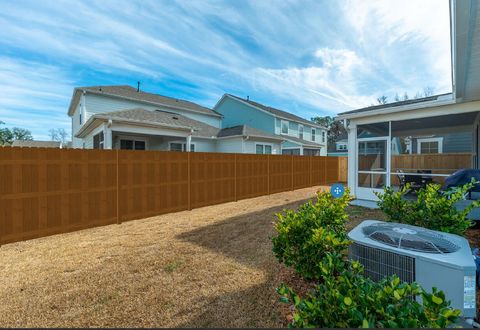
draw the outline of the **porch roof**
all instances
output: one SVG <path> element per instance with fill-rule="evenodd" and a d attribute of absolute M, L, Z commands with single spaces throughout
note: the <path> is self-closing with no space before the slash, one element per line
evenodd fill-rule
<path fill-rule="evenodd" d="M 216 137 L 220 129 L 176 113 L 158 110 L 154 111 L 146 110 L 142 108 L 135 108 L 126 110 L 103 113 L 93 115 L 89 119 L 79 131 L 76 136 L 79 137 L 83 137 L 91 131 L 95 126 L 95 122 L 103 122 L 111 120 L 136 125 L 155 126 L 184 131 L 191 131 L 193 137 Z"/>

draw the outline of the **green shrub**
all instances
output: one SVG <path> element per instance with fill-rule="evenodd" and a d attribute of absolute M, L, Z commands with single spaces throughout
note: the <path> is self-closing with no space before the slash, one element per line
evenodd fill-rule
<path fill-rule="evenodd" d="M 286 265 L 293 268 L 306 279 L 319 279 L 321 272 L 321 264 L 327 253 L 343 254 L 349 243 L 346 232 L 345 225 L 348 219 L 345 209 L 350 199 L 348 188 L 342 198 L 334 198 L 330 193 L 322 192 L 317 194 L 317 199 L 315 203 L 309 202 L 299 207 L 298 211 L 287 210 L 282 214 L 277 214 L 277 220 L 274 225 L 278 235 L 272 237 L 273 251 L 278 260 Z"/>
<path fill-rule="evenodd" d="M 463 235 L 473 223 L 466 217 L 474 207 L 480 206 L 480 201 L 476 201 L 462 211 L 458 211 L 454 204 L 463 199 L 465 194 L 474 186 L 475 182 L 473 181 L 461 187 L 444 192 L 440 191 L 440 185 L 436 184 L 430 184 L 425 188 L 418 191 L 416 200 L 407 200 L 402 197 L 408 192 L 408 185 L 396 193 L 391 187 L 386 187 L 383 193 L 377 194 L 379 200 L 377 203 L 380 208 L 388 217 L 389 221 L 404 223 L 423 227 L 444 232 Z"/>
<path fill-rule="evenodd" d="M 323 277 L 321 284 L 317 285 L 316 289 L 305 298 L 301 298 L 290 289 L 283 285 L 277 290 L 281 297 L 281 301 L 294 304 L 295 310 L 290 327 L 313 327 L 317 328 L 328 327 L 342 328 L 365 327 L 394 328 L 445 327 L 456 320 L 461 311 L 449 308 L 449 303 L 445 298 L 444 293 L 433 288 L 432 293 L 427 293 L 416 283 L 408 284 L 402 283 L 398 277 L 394 276 L 375 282 L 363 276 L 363 270 L 360 264 L 356 262 L 343 262 L 343 271 L 337 276 L 332 276 L 327 264 L 322 273 Z M 413 296 L 421 296 L 422 303 L 415 301 Z M 332 257 L 331 261 L 335 262 L 336 257 Z"/>

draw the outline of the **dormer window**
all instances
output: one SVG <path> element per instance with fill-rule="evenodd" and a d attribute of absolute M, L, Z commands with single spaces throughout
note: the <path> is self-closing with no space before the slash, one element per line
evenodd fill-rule
<path fill-rule="evenodd" d="M 282 120 L 281 123 L 281 133 L 284 134 L 289 134 L 289 125 L 288 121 L 286 121 Z"/>
<path fill-rule="evenodd" d="M 304 129 L 303 125 L 299 125 L 299 137 L 300 139 L 304 139 Z"/>

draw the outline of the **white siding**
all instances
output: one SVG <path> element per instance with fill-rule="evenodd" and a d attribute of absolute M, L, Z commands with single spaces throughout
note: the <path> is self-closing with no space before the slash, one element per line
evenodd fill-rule
<path fill-rule="evenodd" d="M 93 136 L 99 133 L 103 130 L 105 125 L 101 125 L 90 132 L 84 139 L 78 139 L 81 140 L 81 147 L 83 147 L 83 143 L 85 143 L 85 149 L 93 149 Z"/>
<path fill-rule="evenodd" d="M 142 108 L 153 111 L 158 109 L 178 113 L 186 117 L 203 122 L 212 126 L 220 128 L 221 124 L 221 118 L 182 110 L 175 110 L 158 106 L 133 101 L 125 100 L 118 98 L 86 93 L 85 100 L 87 114 L 85 121 L 93 114 L 124 110 L 141 107 Z"/>
<path fill-rule="evenodd" d="M 237 138 L 218 139 L 216 143 L 216 152 L 225 153 L 242 153 L 243 151 L 242 142 L 243 138 L 241 137 L 235 137 Z"/>
<path fill-rule="evenodd" d="M 80 123 L 80 117 L 81 107 L 81 102 L 79 102 L 72 117 L 71 116 L 72 124 L 72 147 L 75 148 L 82 148 L 83 146 L 83 140 L 79 138 L 74 137 L 76 133 L 77 133 L 81 126 Z M 85 123 L 85 119 L 83 117 L 82 119 L 82 123 Z"/>
<path fill-rule="evenodd" d="M 264 144 L 271 145 L 272 147 L 272 154 L 281 154 L 281 147 L 280 143 L 272 142 L 268 141 L 252 140 L 250 139 L 245 141 L 245 153 L 249 153 L 254 154 L 256 153 L 256 144 Z"/>

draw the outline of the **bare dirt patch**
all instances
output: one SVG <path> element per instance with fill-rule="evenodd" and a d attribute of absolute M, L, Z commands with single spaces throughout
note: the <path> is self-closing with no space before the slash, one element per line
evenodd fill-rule
<path fill-rule="evenodd" d="M 274 327 L 281 326 L 278 298 L 275 289 L 280 282 L 279 273 L 283 269 L 272 255 L 270 237 L 273 233 L 272 222 L 275 214 L 286 208 L 296 208 L 308 199 L 313 198 L 319 187 L 305 189 L 139 220 L 6 245 L 0 247 L 0 327 Z"/>

